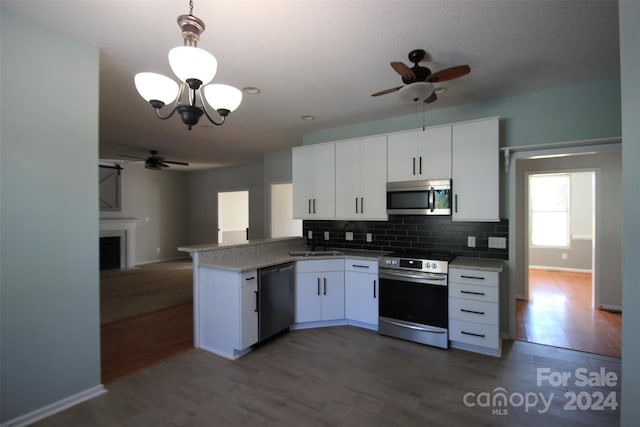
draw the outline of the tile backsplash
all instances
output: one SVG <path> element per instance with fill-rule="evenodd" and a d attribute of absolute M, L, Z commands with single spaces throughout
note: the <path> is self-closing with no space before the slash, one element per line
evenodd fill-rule
<path fill-rule="evenodd" d="M 426 250 L 450 253 L 461 256 L 503 259 L 508 259 L 508 219 L 503 219 L 499 222 L 452 222 L 450 216 L 401 216 L 391 215 L 388 221 L 353 221 L 307 220 L 303 221 L 304 238 L 308 237 L 308 231 L 313 231 L 313 239 L 318 248 L 328 247 L 333 248 L 376 250 L 385 251 L 414 250 Z M 506 249 L 488 248 L 489 237 L 503 237 L 507 242 Z M 467 247 L 469 236 L 475 236 L 475 247 Z M 353 240 L 345 240 L 348 232 L 353 233 Z M 329 231 L 329 240 L 324 240 L 324 233 Z M 371 233 L 371 242 L 367 242 L 367 233 Z M 307 239 L 307 245 L 313 245 L 312 240 Z"/>

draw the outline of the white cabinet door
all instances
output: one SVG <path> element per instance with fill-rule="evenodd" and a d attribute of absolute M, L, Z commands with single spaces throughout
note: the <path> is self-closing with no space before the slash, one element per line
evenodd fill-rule
<path fill-rule="evenodd" d="M 452 221 L 499 221 L 499 126 L 498 117 L 453 125 L 452 140 L 452 174 L 453 204 Z"/>
<path fill-rule="evenodd" d="M 378 325 L 378 275 L 372 274 L 347 271 L 345 274 L 345 317 L 348 319 L 371 324 Z"/>
<path fill-rule="evenodd" d="M 344 272 L 323 272 L 321 275 L 322 287 L 321 291 L 322 295 L 322 313 L 321 320 L 325 320 L 344 319 L 345 315 L 345 295 Z"/>
<path fill-rule="evenodd" d="M 379 136 L 375 137 L 346 141 L 336 143 L 336 219 L 347 219 L 386 220 L 386 193 L 387 147 L 386 136 Z"/>
<path fill-rule="evenodd" d="M 311 219 L 335 219 L 335 143 L 326 143 L 293 148 L 292 153 L 293 209 L 294 218 Z"/>
<path fill-rule="evenodd" d="M 298 273 L 296 276 L 296 323 L 301 323 L 305 322 L 318 321 L 322 319 L 321 296 L 321 279 L 318 273 Z"/>
<path fill-rule="evenodd" d="M 418 131 L 411 131 L 399 133 L 389 134 L 388 137 L 387 178 L 388 182 L 405 181 L 413 180 L 417 179 L 417 153 Z"/>
<path fill-rule="evenodd" d="M 241 315 L 240 344 L 239 349 L 244 349 L 258 342 L 258 323 L 257 300 L 257 271 L 242 272 L 241 281 Z"/>
<path fill-rule="evenodd" d="M 374 220 L 387 220 L 386 205 L 387 159 L 387 140 L 386 136 L 380 136 L 361 140 L 360 167 L 360 209 L 361 219 Z"/>
<path fill-rule="evenodd" d="M 343 219 L 352 219 L 357 217 L 359 211 L 361 180 L 361 176 L 360 172 L 361 166 L 361 144 L 359 140 L 350 140 L 336 143 L 336 218 Z"/>
<path fill-rule="evenodd" d="M 428 128 L 423 131 L 418 130 L 418 165 L 417 167 L 419 179 L 451 179 L 451 161 L 452 129 L 452 125 L 443 126 Z"/>

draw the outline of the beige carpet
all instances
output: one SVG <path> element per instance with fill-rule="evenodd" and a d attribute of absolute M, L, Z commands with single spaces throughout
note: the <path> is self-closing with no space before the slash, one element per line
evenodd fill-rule
<path fill-rule="evenodd" d="M 101 272 L 100 285 L 101 324 L 104 324 L 190 302 L 193 300 L 192 264 L 190 260 L 172 261 L 143 265 L 138 268 L 127 270 L 116 270 Z"/>

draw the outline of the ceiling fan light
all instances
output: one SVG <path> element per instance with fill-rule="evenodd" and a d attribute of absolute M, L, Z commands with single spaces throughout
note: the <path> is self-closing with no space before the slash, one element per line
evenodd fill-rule
<path fill-rule="evenodd" d="M 163 75 L 149 72 L 143 72 L 135 75 L 135 86 L 141 96 L 148 102 L 155 100 L 163 102 L 165 105 L 169 104 L 175 100 L 179 91 L 179 87 L 177 83 L 171 79 Z"/>
<path fill-rule="evenodd" d="M 183 82 L 187 82 L 188 79 L 196 79 L 201 81 L 203 85 L 209 83 L 215 76 L 217 69 L 217 60 L 212 54 L 200 48 L 189 46 L 181 46 L 173 48 L 169 51 L 168 58 L 171 68 L 175 75 Z"/>
<path fill-rule="evenodd" d="M 242 101 L 242 91 L 234 87 L 223 84 L 212 84 L 204 87 L 204 93 L 207 103 L 213 107 L 216 111 L 223 110 L 227 110 L 227 114 L 237 109 Z"/>
<path fill-rule="evenodd" d="M 402 101 L 409 102 L 422 102 L 430 96 L 434 91 L 434 87 L 431 83 L 427 82 L 417 82 L 406 85 L 402 88 L 399 93 L 399 97 Z"/>

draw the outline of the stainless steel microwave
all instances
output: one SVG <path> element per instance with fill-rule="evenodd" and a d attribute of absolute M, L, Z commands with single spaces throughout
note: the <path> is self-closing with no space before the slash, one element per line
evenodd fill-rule
<path fill-rule="evenodd" d="M 451 179 L 440 179 L 438 180 L 420 180 L 414 181 L 392 182 L 387 183 L 387 213 L 390 215 L 451 215 Z"/>

